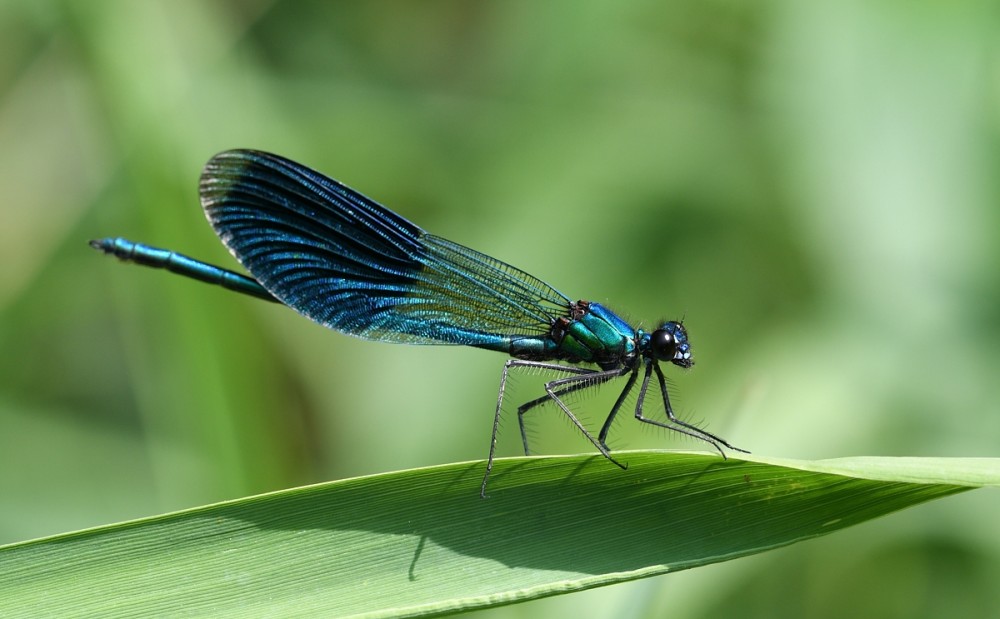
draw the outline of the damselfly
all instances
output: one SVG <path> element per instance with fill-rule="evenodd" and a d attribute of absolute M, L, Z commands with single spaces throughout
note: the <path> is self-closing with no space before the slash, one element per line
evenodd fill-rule
<path fill-rule="evenodd" d="M 661 362 L 688 368 L 694 364 L 687 333 L 680 321 L 666 321 L 650 331 L 634 327 L 599 303 L 582 300 L 574 301 L 538 279 L 497 259 L 428 233 L 397 214 L 336 181 L 286 158 L 258 151 L 234 150 L 218 154 L 207 163 L 200 181 L 201 204 L 213 229 L 251 277 L 165 250 L 114 237 L 91 241 L 92 246 L 126 261 L 164 269 L 262 299 L 282 303 L 321 325 L 364 339 L 397 343 L 465 345 L 509 354 L 502 373 L 481 495 L 485 492 L 493 463 L 505 389 L 512 369 L 529 367 L 565 375 L 544 384 L 545 394 L 520 405 L 517 412 L 524 452 L 529 453 L 524 414 L 551 400 L 606 459 L 625 469 L 611 454 L 605 438 L 630 392 L 639 384 L 633 415 L 640 421 L 706 441 L 724 456 L 723 447 L 744 452 L 717 436 L 679 419 L 673 411 Z M 565 402 L 566 395 L 624 377 L 626 383 L 595 438 Z M 642 410 L 654 376 L 667 416 L 663 421 L 647 417 Z"/>

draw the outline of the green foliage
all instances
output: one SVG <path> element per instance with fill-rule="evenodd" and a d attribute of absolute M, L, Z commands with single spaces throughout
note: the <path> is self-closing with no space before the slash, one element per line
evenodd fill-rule
<path fill-rule="evenodd" d="M 811 460 L 852 455 L 997 456 L 1000 443 L 1000 165 L 995 2 L 618 1 L 302 3 L 270 0 L 122 1 L 3 0 L 0 4 L 0 492 L 0 545 L 312 483 L 482 458 L 486 452 L 502 356 L 469 349 L 375 345 L 328 332 L 284 309 L 102 258 L 86 246 L 91 238 L 119 234 L 238 269 L 205 222 L 197 202 L 197 175 L 211 154 L 233 147 L 261 148 L 293 157 L 374 197 L 428 230 L 483 251 L 539 276 L 570 296 L 595 300 L 644 325 L 685 315 L 698 365 L 669 375 L 677 412 L 755 453 Z M 1000 609 L 997 532 L 1000 492 L 973 492 L 790 548 L 693 570 L 479 613 L 491 619 L 538 616 L 707 617 L 985 617 Z M 529 425 L 538 453 L 592 452 L 553 410 L 541 410 Z M 691 447 L 664 433 L 646 432 L 624 414 L 609 437 L 614 449 Z M 616 394 L 610 389 L 573 407 L 597 428 Z M 519 377 L 508 396 L 511 404 L 538 396 L 538 377 Z M 504 419 L 501 453 L 520 456 L 516 421 Z M 506 478 L 498 479 L 491 505 L 501 502 Z"/>
<path fill-rule="evenodd" d="M 329 616 L 408 617 L 447 614 L 463 609 L 491 607 L 681 570 L 756 553 L 826 534 L 919 503 L 985 485 L 1000 486 L 1000 460 L 862 458 L 811 462 L 721 459 L 710 455 L 651 452 L 622 453 L 631 466 L 624 473 L 595 457 L 519 458 L 498 461 L 490 498 L 481 500 L 477 490 L 483 462 L 446 465 L 298 488 L 0 548 L 0 614 L 6 617 L 245 616 L 290 617 Z"/>

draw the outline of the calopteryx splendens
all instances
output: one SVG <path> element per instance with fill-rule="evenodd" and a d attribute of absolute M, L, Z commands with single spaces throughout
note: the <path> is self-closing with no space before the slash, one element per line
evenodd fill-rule
<path fill-rule="evenodd" d="M 531 275 L 484 254 L 426 232 L 404 218 L 338 182 L 284 157 L 253 150 L 232 150 L 218 154 L 207 163 L 200 180 L 201 204 L 213 229 L 251 277 L 199 261 L 177 253 L 117 238 L 90 241 L 93 247 L 127 261 L 167 270 L 266 300 L 282 303 L 321 325 L 365 339 L 397 343 L 465 345 L 509 354 L 501 378 L 486 470 L 481 487 L 483 497 L 492 468 L 505 388 L 511 369 L 527 367 L 565 374 L 544 384 L 545 394 L 519 406 L 518 419 L 524 450 L 529 453 L 523 415 L 545 402 L 553 401 L 605 458 L 625 469 L 611 454 L 605 440 L 613 421 L 636 384 L 640 384 L 633 414 L 639 421 L 672 430 L 708 442 L 725 457 L 723 447 L 743 452 L 723 439 L 674 416 L 661 362 L 688 368 L 694 363 L 687 333 L 680 321 L 666 321 L 651 331 L 633 327 L 600 303 L 571 299 Z M 563 400 L 568 394 L 625 377 L 625 384 L 596 437 L 578 419 Z M 654 375 L 667 414 L 665 422 L 644 416 L 642 409 Z"/>

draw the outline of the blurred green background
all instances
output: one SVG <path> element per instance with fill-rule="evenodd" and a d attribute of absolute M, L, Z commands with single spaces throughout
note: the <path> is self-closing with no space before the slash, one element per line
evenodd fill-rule
<path fill-rule="evenodd" d="M 172 276 L 116 263 L 88 249 L 87 239 L 119 234 L 236 268 L 200 213 L 196 185 L 202 164 L 220 149 L 250 147 L 281 153 L 346 182 L 429 230 L 523 267 L 571 296 L 605 302 L 640 323 L 685 316 L 699 364 L 690 372 L 671 371 L 678 412 L 758 454 L 812 459 L 856 455 L 1000 456 L 1000 174 L 1000 7 L 994 2 L 537 2 L 474 3 L 454 2 L 94 1 L 2 0 L 0 9 L 0 544 L 266 491 L 362 474 L 485 457 L 502 356 L 471 349 L 377 345 L 326 331 L 288 310 Z M 980 490 L 795 547 L 689 572 L 479 613 L 477 617 L 581 616 L 1000 617 L 1000 494 Z M 543 453 L 591 449 L 549 409 L 532 425 Z M 612 447 L 704 448 L 640 426 L 627 416 L 615 428 Z M 613 392 L 578 402 L 590 423 L 599 423 Z M 501 453 L 519 453 L 515 421 L 506 420 Z M 538 385 L 524 378 L 511 398 L 532 398 Z"/>

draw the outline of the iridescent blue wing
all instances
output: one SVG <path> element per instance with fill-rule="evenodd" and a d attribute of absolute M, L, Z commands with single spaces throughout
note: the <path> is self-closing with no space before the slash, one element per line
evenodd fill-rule
<path fill-rule="evenodd" d="M 557 316 L 566 315 L 569 299 L 540 280 L 484 254 L 427 233 L 409 221 L 338 182 L 288 159 L 259 151 L 237 150 L 222 152 L 208 162 L 200 180 L 201 203 L 213 228 L 230 251 L 260 284 L 289 307 L 327 327 L 366 339 L 420 344 L 441 343 L 503 348 L 512 336 L 544 336 Z"/>

